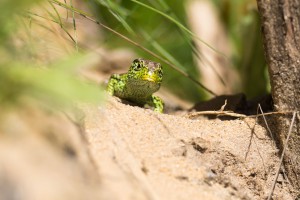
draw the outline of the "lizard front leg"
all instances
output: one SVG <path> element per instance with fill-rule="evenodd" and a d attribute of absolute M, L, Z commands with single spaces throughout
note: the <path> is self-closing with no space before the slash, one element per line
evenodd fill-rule
<path fill-rule="evenodd" d="M 109 94 L 113 96 L 115 92 L 116 86 L 118 83 L 120 79 L 120 75 L 118 74 L 115 74 L 111 75 L 111 76 L 108 82 L 106 90 Z"/>
<path fill-rule="evenodd" d="M 152 95 L 149 101 L 147 101 L 147 104 L 150 106 L 154 107 L 154 111 L 161 113 L 163 113 L 164 105 L 164 104 L 161 98 L 157 96 L 153 95 Z"/>

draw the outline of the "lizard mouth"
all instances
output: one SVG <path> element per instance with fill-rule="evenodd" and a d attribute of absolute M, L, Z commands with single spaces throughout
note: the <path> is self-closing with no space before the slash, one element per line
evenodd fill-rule
<path fill-rule="evenodd" d="M 152 82 L 156 82 L 156 79 L 152 77 L 146 77 L 148 76 L 144 77 L 143 76 L 143 80 Z"/>
<path fill-rule="evenodd" d="M 146 81 L 153 82 L 157 82 L 157 78 L 154 76 L 143 76 L 142 79 Z"/>

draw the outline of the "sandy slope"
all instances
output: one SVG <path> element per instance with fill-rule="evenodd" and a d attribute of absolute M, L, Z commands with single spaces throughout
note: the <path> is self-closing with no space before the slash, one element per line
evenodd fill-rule
<path fill-rule="evenodd" d="M 156 113 L 150 110 L 123 104 L 116 98 L 110 98 L 106 105 L 97 107 L 87 106 L 82 107 L 85 113 L 85 127 L 90 150 L 93 158 L 98 168 L 103 187 L 110 199 L 233 199 L 262 199 L 267 196 L 278 165 L 277 151 L 263 127 L 257 124 L 253 130 L 255 119 L 222 121 L 218 119 L 210 120 L 204 118 L 195 120 L 182 117 Z M 281 176 L 275 190 L 274 199 L 292 199 L 286 185 Z"/>
<path fill-rule="evenodd" d="M 105 105 L 94 106 L 88 105 L 81 105 L 80 115 L 70 115 L 51 109 L 40 107 L 35 102 L 31 106 L 0 113 L 0 200 L 15 199 L 27 200 L 52 199 L 96 200 L 156 199 L 163 200 L 172 199 L 176 200 L 183 199 L 264 199 L 268 193 L 278 165 L 277 151 L 262 126 L 257 124 L 254 129 L 254 119 L 221 121 L 220 119 L 209 120 L 204 118 L 193 120 L 177 115 L 159 114 L 149 110 L 120 103 L 117 98 L 110 97 Z M 293 199 L 289 193 L 286 182 L 281 174 L 275 189 L 274 199 Z M 79 122 L 74 116 L 79 116 Z"/>

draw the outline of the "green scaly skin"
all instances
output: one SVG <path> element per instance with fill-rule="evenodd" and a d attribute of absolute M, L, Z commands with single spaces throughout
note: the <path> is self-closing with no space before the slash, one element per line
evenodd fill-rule
<path fill-rule="evenodd" d="M 158 91 L 162 82 L 163 72 L 161 64 L 148 60 L 138 58 L 133 61 L 130 67 L 128 72 L 124 74 L 113 74 L 110 78 L 107 86 L 107 90 L 110 95 L 116 96 L 122 99 L 128 100 L 142 106 L 148 105 L 155 108 L 153 110 L 162 113 L 163 111 L 164 104 L 161 98 L 153 95 L 154 92 Z"/>

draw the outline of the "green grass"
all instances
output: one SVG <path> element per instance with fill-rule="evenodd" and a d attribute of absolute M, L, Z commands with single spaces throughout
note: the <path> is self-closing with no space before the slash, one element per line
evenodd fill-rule
<path fill-rule="evenodd" d="M 89 51 L 84 51 L 78 38 L 77 18 L 81 18 L 82 21 L 92 21 L 95 25 L 103 30 L 102 38 L 94 42 L 101 46 L 111 48 L 130 47 L 138 56 L 162 62 L 165 73 L 163 85 L 175 94 L 187 100 L 195 102 L 206 98 L 205 91 L 210 90 L 209 86 L 203 86 L 199 78 L 199 72 L 194 61 L 194 54 L 200 58 L 205 59 L 195 46 L 194 40 L 200 41 L 218 55 L 223 56 L 223 54 L 194 34 L 188 27 L 186 14 L 184 8 L 185 1 L 157 0 L 133 0 L 125 1 L 99 0 L 81 1 L 89 10 L 84 11 L 75 7 L 75 1 L 53 0 L 2 0 L 0 4 L 0 22 L 2 27 L 0 31 L 0 40 L 1 44 L 0 51 L 2 58 L 0 62 L 0 104 L 12 103 L 17 102 L 23 95 L 32 97 L 49 104 L 61 104 L 66 105 L 72 101 L 84 101 L 99 102 L 102 98 L 103 90 L 91 84 L 84 83 L 73 75 L 76 68 L 84 66 L 89 58 L 83 55 Z M 228 58 L 240 76 L 241 82 L 240 86 L 235 91 L 241 91 L 252 97 L 266 93 L 269 87 L 259 28 L 260 26 L 257 12 L 250 6 L 254 3 L 244 0 L 214 0 L 218 12 L 226 29 L 234 53 Z M 45 20 L 61 29 L 61 36 L 73 44 L 74 52 L 80 52 L 75 55 L 70 55 L 51 63 L 45 62 L 35 55 L 40 50 L 35 48 L 35 41 L 40 38 L 33 38 L 31 33 L 32 27 L 37 25 L 54 34 L 53 30 L 40 21 Z M 22 48 L 15 44 L 19 37 L 18 33 L 23 31 L 26 36 L 26 45 Z M 72 32 L 65 20 L 66 17 L 72 19 Z M 36 9 L 44 11 L 42 15 Z"/>
<path fill-rule="evenodd" d="M 3 28 L 0 33 L 0 41 L 2 41 L 0 48 L 1 57 L 0 62 L 0 105 L 2 108 L 22 105 L 24 97 L 27 99 L 35 99 L 45 104 L 55 107 L 63 107 L 71 105 L 75 102 L 81 101 L 97 103 L 103 101 L 103 91 L 97 86 L 81 80 L 75 75 L 75 71 L 80 67 L 85 66 L 90 58 L 82 54 L 77 54 L 71 55 L 51 63 L 45 63 L 40 59 L 35 57 L 35 53 L 40 49 L 35 49 L 34 42 L 39 38 L 32 38 L 30 33 L 32 24 L 36 22 L 29 14 L 31 6 L 39 6 L 41 1 L 25 0 L 13 1 L 7 0 L 0 2 L 0 21 Z M 51 12 L 47 12 L 49 20 L 60 25 L 67 35 L 69 35 L 73 42 L 76 43 L 76 39 L 67 30 L 64 25 L 57 10 L 54 16 Z M 18 44 L 19 39 L 25 45 Z M 52 4 L 52 7 L 55 11 L 55 7 Z"/>
<path fill-rule="evenodd" d="M 192 55 L 195 55 L 202 60 L 207 59 L 195 47 L 193 41 L 198 40 L 210 48 L 218 55 L 223 56 L 223 54 L 194 34 L 188 27 L 184 5 L 185 1 L 157 0 L 152 1 L 148 0 L 113 1 L 111 0 L 92 0 L 90 3 L 97 18 L 113 29 L 126 36 L 131 38 L 144 47 L 154 52 L 160 57 L 168 61 L 168 63 L 163 63 L 166 71 L 164 86 L 176 94 L 189 100 L 198 101 L 205 98 L 204 90 L 192 81 L 182 75 L 184 75 L 201 82 L 197 68 Z M 243 0 L 214 0 L 218 13 L 226 29 L 232 49 L 233 53 L 228 59 L 240 77 L 241 83 L 236 85 L 239 87 L 233 88 L 236 92 L 243 92 L 250 98 L 267 93 L 269 88 L 266 67 L 259 28 L 260 26 L 258 14 L 255 8 L 256 2 Z M 131 46 L 128 42 L 116 37 L 109 32 L 106 32 L 106 45 L 114 48 L 122 46 Z M 138 54 L 144 57 L 152 59 L 158 59 L 146 52 L 135 49 Z M 220 81 L 223 82 L 223 77 L 219 77 Z M 174 70 L 174 65 L 176 69 L 185 73 Z"/>

